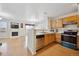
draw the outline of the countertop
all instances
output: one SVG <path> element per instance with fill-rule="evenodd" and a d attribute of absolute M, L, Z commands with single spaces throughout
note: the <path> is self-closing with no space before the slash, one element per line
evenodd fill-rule
<path fill-rule="evenodd" d="M 45 32 L 43 33 L 36 33 L 36 35 L 40 35 L 51 34 L 55 34 L 55 32 Z"/>
<path fill-rule="evenodd" d="M 51 34 L 55 34 L 55 32 L 44 32 L 45 33 L 36 33 L 36 35 L 40 35 Z M 60 35 L 63 35 L 63 33 L 57 32 L 56 33 L 62 34 Z M 79 36 L 79 33 L 76 35 Z"/>
<path fill-rule="evenodd" d="M 57 33 L 62 34 L 62 32 L 38 32 L 40 33 L 36 33 L 36 35 L 40 35 L 49 34 L 53 34 Z"/>

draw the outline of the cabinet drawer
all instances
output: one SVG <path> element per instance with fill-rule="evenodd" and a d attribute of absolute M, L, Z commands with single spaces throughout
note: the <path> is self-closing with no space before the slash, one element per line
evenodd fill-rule
<path fill-rule="evenodd" d="M 60 42 L 59 43 L 61 42 L 61 34 L 60 33 L 56 33 L 56 42 Z"/>

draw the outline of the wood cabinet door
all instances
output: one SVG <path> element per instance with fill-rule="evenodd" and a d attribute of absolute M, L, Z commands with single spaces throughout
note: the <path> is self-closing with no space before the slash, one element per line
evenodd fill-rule
<path fill-rule="evenodd" d="M 56 33 L 56 42 L 61 43 L 61 34 L 60 33 Z"/>
<path fill-rule="evenodd" d="M 55 42 L 55 34 L 51 34 L 51 41 L 54 42 Z"/>
<path fill-rule="evenodd" d="M 45 34 L 45 45 L 47 45 L 55 41 L 54 35 L 55 36 L 54 34 Z"/>
<path fill-rule="evenodd" d="M 49 34 L 49 43 L 55 42 L 54 41 L 54 34 Z"/>
<path fill-rule="evenodd" d="M 76 15 L 72 15 L 74 16 L 71 16 L 63 18 L 63 22 L 76 22 Z"/>
<path fill-rule="evenodd" d="M 62 28 L 63 27 L 63 23 L 62 19 L 58 19 L 57 21 L 56 19 L 56 28 Z"/>
<path fill-rule="evenodd" d="M 52 28 L 56 28 L 56 20 L 52 20 Z"/>
<path fill-rule="evenodd" d="M 49 39 L 50 39 L 48 34 L 45 34 L 45 45 L 48 45 L 49 43 Z"/>
<path fill-rule="evenodd" d="M 52 35 L 51 34 L 47 35 L 49 36 L 48 44 L 52 42 Z"/>
<path fill-rule="evenodd" d="M 48 28 L 51 29 L 52 27 L 52 20 L 50 19 L 48 19 Z"/>
<path fill-rule="evenodd" d="M 48 27 L 49 29 L 56 28 L 62 28 L 63 27 L 63 23 L 62 19 L 54 20 L 52 18 L 48 18 Z"/>
<path fill-rule="evenodd" d="M 79 16 L 78 14 L 76 18 L 77 24 L 78 28 L 79 26 Z"/>

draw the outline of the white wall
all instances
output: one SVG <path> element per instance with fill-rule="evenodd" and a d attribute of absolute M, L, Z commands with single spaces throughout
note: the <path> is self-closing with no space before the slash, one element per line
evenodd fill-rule
<path fill-rule="evenodd" d="M 17 37 L 25 36 L 25 23 L 23 21 L 19 21 L 8 19 L 10 20 L 4 19 L 0 21 L 8 22 L 7 23 L 7 31 L 3 33 L 4 32 L 0 32 L 0 37 L 3 38 L 13 38 L 12 35 L 13 30 L 14 32 L 17 31 L 19 36 Z M 11 26 L 11 22 L 14 22 L 19 23 L 19 28 L 20 26 L 20 24 L 23 23 L 23 28 L 15 29 L 10 28 Z"/>
<path fill-rule="evenodd" d="M 17 31 L 18 32 L 18 36 L 21 37 L 23 36 L 24 37 L 26 33 L 25 32 L 25 22 L 16 20 L 11 21 L 9 22 L 14 22 L 19 23 L 19 24 L 19 29 L 11 29 L 10 27 L 10 37 L 11 35 L 12 30 L 13 31 Z M 23 27 L 22 29 L 20 24 L 23 23 Z"/>
<path fill-rule="evenodd" d="M 4 32 L 0 32 L 0 38 L 9 38 L 10 37 L 9 30 L 9 22 L 5 20 L 0 20 L 0 22 L 3 21 L 7 23 L 7 30 Z"/>
<path fill-rule="evenodd" d="M 35 28 L 38 29 L 49 29 L 48 26 L 48 17 L 47 16 L 43 18 L 45 19 L 43 20 L 38 23 L 37 22 Z"/>

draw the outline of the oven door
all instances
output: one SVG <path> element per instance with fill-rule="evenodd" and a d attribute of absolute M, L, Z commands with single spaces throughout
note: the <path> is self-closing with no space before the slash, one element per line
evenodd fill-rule
<path fill-rule="evenodd" d="M 68 42 L 74 44 L 76 44 L 76 41 L 77 37 L 76 36 L 68 35 L 63 35 L 62 37 L 62 41 Z"/>
<path fill-rule="evenodd" d="M 74 44 L 64 41 L 60 42 L 63 44 L 61 45 L 67 48 L 76 49 L 76 44 Z"/>
<path fill-rule="evenodd" d="M 76 36 L 71 36 L 73 35 L 69 36 L 71 35 L 67 36 L 69 35 L 62 35 L 62 42 L 61 42 L 63 46 L 68 48 L 75 49 L 76 49 L 76 38 L 77 40 Z"/>

